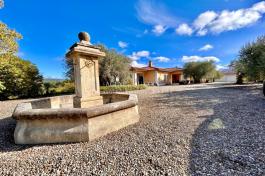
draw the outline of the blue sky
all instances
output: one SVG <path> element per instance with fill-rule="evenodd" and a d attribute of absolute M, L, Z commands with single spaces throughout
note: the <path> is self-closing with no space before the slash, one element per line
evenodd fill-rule
<path fill-rule="evenodd" d="M 113 48 L 131 58 L 135 66 L 143 66 L 147 63 L 149 59 L 153 60 L 155 66 L 164 67 L 173 67 L 177 66 L 181 67 L 187 61 L 214 60 L 220 68 L 230 63 L 230 61 L 237 57 L 238 51 L 244 43 L 255 40 L 256 37 L 265 33 L 265 1 L 249 0 L 192 0 L 188 1 L 178 0 L 115 0 L 111 1 L 105 0 L 92 1 L 80 0 L 71 1 L 59 0 L 45 0 L 40 1 L 32 0 L 5 0 L 5 7 L 0 10 L 0 20 L 7 24 L 10 28 L 15 29 L 22 34 L 24 38 L 19 41 L 20 49 L 18 55 L 33 62 L 39 67 L 40 71 L 45 77 L 60 78 L 64 78 L 64 55 L 69 47 L 74 43 L 78 41 L 77 36 L 78 32 L 82 31 L 86 31 L 90 33 L 92 43 L 104 43 L 108 48 Z"/>

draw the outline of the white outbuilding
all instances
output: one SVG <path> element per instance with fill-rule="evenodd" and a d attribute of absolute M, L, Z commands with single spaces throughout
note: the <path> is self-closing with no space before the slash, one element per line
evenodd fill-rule
<path fill-rule="evenodd" d="M 235 69 L 230 68 L 228 69 L 224 69 L 219 71 L 223 74 L 223 77 L 219 79 L 216 79 L 216 82 L 228 82 L 235 83 L 236 81 L 237 75 L 235 71 L 233 70 Z"/>

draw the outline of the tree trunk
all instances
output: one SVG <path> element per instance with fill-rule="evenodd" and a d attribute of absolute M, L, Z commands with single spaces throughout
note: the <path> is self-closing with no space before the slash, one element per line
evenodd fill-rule
<path fill-rule="evenodd" d="M 193 76 L 194 81 L 195 85 L 196 83 L 200 83 L 200 79 L 195 76 Z"/>
<path fill-rule="evenodd" d="M 265 97 L 265 81 L 263 81 L 263 94 Z"/>

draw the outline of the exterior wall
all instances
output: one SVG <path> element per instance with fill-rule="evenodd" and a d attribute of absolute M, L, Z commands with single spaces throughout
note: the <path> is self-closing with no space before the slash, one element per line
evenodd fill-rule
<path fill-rule="evenodd" d="M 221 79 L 217 79 L 216 82 L 236 82 L 236 74 L 225 74 Z"/>
<path fill-rule="evenodd" d="M 184 74 L 182 73 L 180 77 L 180 81 L 184 80 Z"/>
<path fill-rule="evenodd" d="M 172 84 L 172 75 L 175 74 L 179 75 L 179 81 L 184 80 L 184 76 L 182 71 L 170 72 L 172 73 L 167 72 L 155 71 L 151 71 L 139 72 L 133 71 L 133 84 L 136 85 L 137 85 L 139 80 L 136 79 L 138 79 L 137 76 L 139 74 L 143 75 L 144 80 L 144 84 L 157 84 L 159 85 Z"/>
<path fill-rule="evenodd" d="M 169 73 L 165 72 L 158 72 L 158 83 L 159 85 L 163 85 L 168 83 L 168 79 L 170 75 Z"/>
<path fill-rule="evenodd" d="M 144 72 L 144 83 L 147 84 L 151 83 L 155 83 L 155 71 L 146 71 L 148 72 Z"/>
<path fill-rule="evenodd" d="M 137 73 L 135 72 L 133 72 L 132 77 L 133 81 L 133 85 L 137 85 L 138 84 L 137 79 Z"/>
<path fill-rule="evenodd" d="M 158 83 L 158 71 L 155 71 L 155 82 L 157 86 Z"/>

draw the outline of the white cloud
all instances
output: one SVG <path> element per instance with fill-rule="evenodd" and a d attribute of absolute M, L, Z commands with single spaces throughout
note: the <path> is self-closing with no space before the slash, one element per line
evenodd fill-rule
<path fill-rule="evenodd" d="M 139 60 L 139 59 L 144 57 L 148 58 L 150 56 L 150 52 L 145 50 L 141 50 L 143 51 L 134 52 L 130 55 L 128 57 L 134 61 Z"/>
<path fill-rule="evenodd" d="M 193 26 L 196 28 L 194 29 L 198 29 L 200 30 L 204 28 L 205 27 L 217 17 L 217 13 L 216 13 L 213 11 L 207 11 L 203 13 L 198 16 L 197 19 L 196 18 L 193 24 Z"/>
<path fill-rule="evenodd" d="M 213 46 L 209 44 L 207 44 L 205 45 L 198 50 L 201 51 L 207 51 L 214 48 L 213 47 Z"/>
<path fill-rule="evenodd" d="M 180 25 L 179 26 L 176 30 L 176 33 L 180 35 L 191 35 L 193 32 L 192 28 L 190 27 L 185 23 L 184 23 Z"/>
<path fill-rule="evenodd" d="M 197 35 L 200 36 L 205 36 L 207 34 L 208 30 L 207 29 L 204 29 L 197 31 Z"/>
<path fill-rule="evenodd" d="M 153 32 L 158 35 L 160 35 L 165 32 L 166 29 L 170 28 L 174 28 L 177 34 L 182 35 L 188 35 L 190 36 L 194 33 L 199 36 L 204 36 L 208 34 L 218 34 L 223 32 L 237 30 L 254 24 L 260 20 L 265 13 L 265 0 L 252 5 L 250 8 L 244 8 L 236 10 L 225 10 L 218 12 L 209 10 L 199 14 L 197 18 L 190 24 L 183 23 L 179 25 L 180 20 L 170 13 L 164 5 L 156 1 L 148 0 L 139 0 L 136 6 L 137 15 L 138 19 L 142 22 L 153 26 Z"/>
<path fill-rule="evenodd" d="M 154 60 L 158 60 L 160 62 L 169 62 L 171 60 L 169 58 L 161 56 L 157 57 L 155 57 Z"/>
<path fill-rule="evenodd" d="M 263 1 L 258 3 L 257 3 L 252 6 L 252 10 L 257 11 L 261 13 L 265 13 L 265 2 Z"/>
<path fill-rule="evenodd" d="M 206 61 L 210 61 L 219 62 L 220 60 L 220 59 L 214 56 L 208 56 L 204 57 L 198 56 L 194 55 L 196 56 L 183 56 L 181 60 L 186 63 L 187 62 L 193 62 Z"/>
<path fill-rule="evenodd" d="M 193 26 L 197 31 L 197 35 L 202 36 L 203 36 L 210 32 L 216 34 L 223 33 L 221 32 L 236 30 L 253 24 L 260 20 L 265 12 L 265 1 L 263 1 L 253 5 L 251 8 L 240 9 L 232 11 L 226 10 L 224 10 L 218 13 L 213 11 L 207 11 L 199 15 L 197 19 L 194 21 Z"/>
<path fill-rule="evenodd" d="M 170 27 L 175 27 L 177 24 L 177 18 L 170 14 L 166 7 L 162 4 L 157 2 L 158 1 L 143 0 L 139 0 L 137 4 L 136 5 L 137 16 L 140 21 L 147 24 L 156 25 L 160 25 Z"/>
<path fill-rule="evenodd" d="M 153 32 L 157 35 L 161 35 L 162 34 L 166 31 L 166 27 L 162 25 L 155 25 L 152 31 Z"/>
<path fill-rule="evenodd" d="M 214 33 L 220 33 L 225 31 L 229 31 L 239 29 L 254 23 L 260 19 L 261 17 L 261 16 L 257 11 L 239 10 L 237 11 L 231 11 L 233 12 L 226 11 L 222 11 L 222 12 L 216 20 L 212 22 L 212 23 L 210 26 L 210 31 L 212 31 Z"/>
<path fill-rule="evenodd" d="M 128 47 L 128 43 L 121 41 L 119 41 L 118 44 L 120 48 L 124 48 Z"/>
<path fill-rule="evenodd" d="M 217 70 L 224 70 L 229 69 L 229 66 L 227 65 L 223 65 L 217 64 L 216 67 Z"/>
<path fill-rule="evenodd" d="M 134 60 L 134 61 L 131 62 L 131 66 L 136 67 L 143 67 L 147 66 L 147 65 L 139 63 L 138 62 Z"/>

